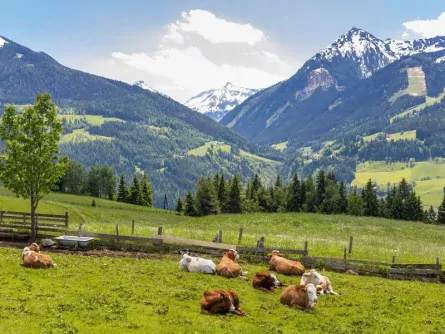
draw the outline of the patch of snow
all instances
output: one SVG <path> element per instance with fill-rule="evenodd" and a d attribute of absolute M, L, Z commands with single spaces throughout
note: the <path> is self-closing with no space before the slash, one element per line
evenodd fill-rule
<path fill-rule="evenodd" d="M 9 43 L 1 37 L 0 38 L 0 47 L 2 47 L 7 43 Z"/>
<path fill-rule="evenodd" d="M 166 94 L 162 93 L 147 85 L 143 80 L 138 80 L 140 81 L 136 81 L 133 85 L 149 91 L 155 93 L 159 94 L 163 96 L 168 97 Z"/>
<path fill-rule="evenodd" d="M 20 59 L 23 57 L 23 54 L 17 53 L 16 52 L 16 56 L 19 60 Z"/>
<path fill-rule="evenodd" d="M 434 62 L 438 63 L 445 62 L 445 56 L 441 57 L 435 60 L 437 61 Z"/>

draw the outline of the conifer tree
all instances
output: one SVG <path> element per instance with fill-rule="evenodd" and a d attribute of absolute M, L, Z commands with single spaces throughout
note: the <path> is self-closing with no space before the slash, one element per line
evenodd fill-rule
<path fill-rule="evenodd" d="M 348 197 L 348 213 L 349 215 L 362 216 L 364 212 L 364 205 L 362 197 L 358 195 L 356 189 L 354 189 L 354 191 L 349 194 Z"/>
<path fill-rule="evenodd" d="M 241 213 L 242 211 L 241 194 L 241 187 L 240 180 L 238 175 L 235 175 L 231 183 L 231 186 L 229 191 L 228 200 L 228 208 L 227 212 L 232 213 Z"/>
<path fill-rule="evenodd" d="M 139 181 L 136 175 L 134 175 L 132 184 L 130 188 L 130 201 L 128 201 L 132 204 L 139 205 L 141 205 L 141 194 Z"/>
<path fill-rule="evenodd" d="M 177 200 L 177 201 L 176 205 L 175 210 L 178 214 L 182 214 L 184 207 L 183 209 L 183 205 L 180 195 Z"/>
<path fill-rule="evenodd" d="M 199 179 L 196 188 L 196 196 L 197 212 L 199 216 L 204 216 L 218 213 L 218 208 L 217 197 L 212 181 L 208 177 L 204 177 Z"/>
<path fill-rule="evenodd" d="M 275 191 L 276 190 L 284 185 L 282 184 L 284 183 L 282 183 L 280 175 L 277 175 L 277 176 L 274 187 L 275 187 Z"/>
<path fill-rule="evenodd" d="M 127 190 L 125 184 L 125 178 L 123 174 L 121 174 L 120 177 L 118 189 L 118 193 L 117 200 L 119 202 L 126 202 L 127 198 Z"/>
<path fill-rule="evenodd" d="M 379 211 L 378 208 L 378 202 L 377 195 L 372 182 L 370 178 L 365 187 L 362 191 L 362 197 L 364 205 L 364 215 L 367 216 L 378 216 Z"/>
<path fill-rule="evenodd" d="M 317 199 L 317 191 L 314 184 L 313 180 L 311 176 L 307 176 L 306 181 L 305 179 L 306 200 L 303 208 L 305 212 L 314 212 L 316 211 Z"/>
<path fill-rule="evenodd" d="M 445 223 L 445 194 L 442 200 L 442 201 L 442 202 L 438 209 L 437 220 L 438 224 L 444 225 Z"/>
<path fill-rule="evenodd" d="M 432 223 L 431 224 L 435 223 L 436 219 L 436 213 L 433 207 L 434 206 L 430 206 L 429 211 L 428 209 L 427 219 L 428 223 Z"/>
<path fill-rule="evenodd" d="M 194 197 L 193 197 L 191 192 L 189 191 L 186 197 L 184 213 L 187 216 L 196 216 L 197 214 Z"/>
<path fill-rule="evenodd" d="M 223 174 L 222 174 L 219 181 L 218 193 L 217 194 L 219 204 L 221 212 L 226 213 L 227 211 L 228 194 L 227 185 Z"/>
<path fill-rule="evenodd" d="M 261 180 L 260 180 L 258 175 L 257 172 L 254 176 L 253 182 L 252 183 L 254 192 L 257 193 L 262 186 Z"/>
<path fill-rule="evenodd" d="M 213 179 L 213 186 L 215 191 L 218 192 L 219 187 L 220 179 L 219 173 L 216 173 Z"/>
<path fill-rule="evenodd" d="M 141 205 L 151 207 L 153 206 L 153 191 L 150 183 L 149 182 L 148 178 L 146 173 L 145 172 L 140 182 L 141 194 Z"/>
<path fill-rule="evenodd" d="M 300 182 L 297 174 L 295 173 L 292 179 L 291 183 L 288 188 L 287 199 L 287 210 L 291 212 L 299 212 L 302 206 L 300 195 L 301 197 L 301 191 Z"/>
<path fill-rule="evenodd" d="M 344 181 L 341 181 L 339 187 L 339 199 L 338 208 L 339 206 L 338 212 L 341 213 L 346 213 L 347 211 L 347 199 L 346 190 L 345 186 Z"/>
<path fill-rule="evenodd" d="M 169 205 L 168 198 L 166 193 L 164 193 L 164 206 L 163 204 L 164 210 L 169 210 Z"/>
<path fill-rule="evenodd" d="M 320 206 L 323 201 L 325 197 L 326 190 L 325 179 L 325 174 L 324 170 L 319 170 L 318 174 L 317 172 L 316 185 L 316 190 L 317 188 L 316 195 L 316 205 L 319 206 Z"/>

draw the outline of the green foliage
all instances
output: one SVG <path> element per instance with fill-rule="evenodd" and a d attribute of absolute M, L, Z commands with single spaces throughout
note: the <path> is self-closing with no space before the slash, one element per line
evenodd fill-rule
<path fill-rule="evenodd" d="M 123 174 L 121 174 L 119 180 L 118 193 L 117 197 L 117 201 L 120 202 L 124 203 L 127 202 L 127 191 L 126 187 L 125 178 Z"/>
<path fill-rule="evenodd" d="M 228 196 L 228 200 L 227 209 L 228 213 L 242 213 L 242 206 L 241 195 L 242 191 L 241 186 L 242 188 L 238 175 L 235 175 L 232 180 Z"/>
<path fill-rule="evenodd" d="M 193 216 L 191 217 L 197 216 L 197 212 L 195 200 L 190 191 L 187 195 L 186 197 L 184 214 L 187 216 Z"/>
<path fill-rule="evenodd" d="M 378 216 L 379 214 L 379 207 L 375 186 L 372 182 L 370 178 L 365 187 L 362 191 L 362 193 L 361 193 L 364 205 L 364 215 L 367 216 Z"/>
<path fill-rule="evenodd" d="M 354 191 L 349 194 L 347 199 L 347 203 L 348 207 L 347 208 L 347 213 L 350 215 L 356 216 L 360 216 L 364 215 L 364 205 L 363 198 L 359 195 L 357 193 L 355 189 L 354 190 Z"/>
<path fill-rule="evenodd" d="M 203 216 L 213 214 L 217 214 L 219 210 L 217 198 L 215 189 L 211 179 L 206 177 L 199 179 L 196 188 L 196 195 L 197 211 L 199 216 Z"/>
<path fill-rule="evenodd" d="M 62 125 L 56 114 L 56 108 L 49 94 L 42 94 L 38 93 L 35 105 L 27 107 L 23 114 L 17 112 L 15 106 L 7 106 L 1 120 L 0 129 L 0 137 L 4 142 L 3 154 L 0 158 L 0 178 L 4 185 L 18 196 L 30 200 L 32 223 L 32 233 L 31 238 L 33 241 L 36 235 L 35 222 L 35 212 L 41 199 L 53 189 L 55 185 L 64 174 L 68 161 L 66 157 L 58 158 L 59 149 L 58 145 L 62 131 Z"/>
<path fill-rule="evenodd" d="M 179 214 L 183 214 L 181 213 L 185 210 L 184 209 L 183 203 L 181 197 L 178 197 L 176 204 L 175 211 Z"/>
<path fill-rule="evenodd" d="M 106 165 L 100 166 L 95 164 L 90 170 L 88 174 L 88 193 L 93 196 L 103 198 L 113 199 L 116 191 L 116 178 L 114 173 L 110 166 Z"/>
<path fill-rule="evenodd" d="M 445 223 L 445 196 L 444 194 L 443 199 L 441 205 L 439 207 L 438 211 L 437 220 L 438 224 L 444 225 Z"/>

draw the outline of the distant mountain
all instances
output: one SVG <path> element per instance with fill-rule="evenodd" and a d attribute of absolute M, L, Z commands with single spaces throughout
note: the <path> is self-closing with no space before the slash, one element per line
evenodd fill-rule
<path fill-rule="evenodd" d="M 242 104 L 235 108 L 222 119 L 221 123 L 230 127 L 243 136 L 254 142 L 265 143 L 276 143 L 300 136 L 302 132 L 309 132 L 316 136 L 317 132 L 311 132 L 312 124 L 320 125 L 323 115 L 329 111 L 345 89 L 354 85 L 360 80 L 368 78 L 378 70 L 404 57 L 416 54 L 433 52 L 445 49 L 445 37 L 439 37 L 402 42 L 388 39 L 384 41 L 361 29 L 353 28 L 326 48 L 317 53 L 304 64 L 291 78 L 266 89 L 245 100 Z"/>
<path fill-rule="evenodd" d="M 189 190 L 193 190 L 198 178 L 212 173 L 221 172 L 227 175 L 239 174 L 244 179 L 251 177 L 258 168 L 259 163 L 266 165 L 260 158 L 254 163 L 250 160 L 252 156 L 247 154 L 242 156 L 239 151 L 252 153 L 246 140 L 228 128 L 213 121 L 207 117 L 163 95 L 146 88 L 142 82 L 132 85 L 72 69 L 62 65 L 43 52 L 35 52 L 4 37 L 0 37 L 0 114 L 5 104 L 14 104 L 21 107 L 35 102 L 37 92 L 49 92 L 57 105 L 64 125 L 64 134 L 61 144 L 62 153 L 87 166 L 98 164 L 108 164 L 118 173 L 124 173 L 129 181 L 133 173 L 147 171 L 153 184 L 158 207 L 163 204 L 164 192 L 168 195 L 170 203 L 174 203 L 178 195 L 183 195 Z M 231 152 L 221 152 L 217 150 L 208 154 L 203 150 L 202 154 L 188 155 L 189 151 L 212 142 L 224 142 L 225 146 L 237 148 Z"/>
<path fill-rule="evenodd" d="M 149 86 L 142 80 L 137 80 L 133 85 L 149 91 L 155 93 L 162 95 L 166 97 L 168 97 L 169 96 Z"/>
<path fill-rule="evenodd" d="M 261 90 L 257 89 L 252 89 L 235 86 L 228 82 L 221 88 L 205 91 L 193 97 L 185 103 L 186 106 L 207 116 L 219 122 L 226 114 L 252 95 Z"/>

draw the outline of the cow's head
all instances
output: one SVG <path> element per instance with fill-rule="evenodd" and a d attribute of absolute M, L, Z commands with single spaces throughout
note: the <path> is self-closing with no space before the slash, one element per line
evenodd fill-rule
<path fill-rule="evenodd" d="M 236 308 L 235 307 L 234 302 L 230 293 L 226 291 L 224 291 L 219 294 L 220 295 L 216 295 L 208 299 L 209 303 L 211 307 L 218 310 L 222 310 L 226 312 L 234 312 Z"/>
<path fill-rule="evenodd" d="M 25 247 L 22 252 L 21 258 L 23 261 L 24 257 L 25 256 L 30 253 L 31 253 L 31 249 L 29 247 Z"/>
<path fill-rule="evenodd" d="M 318 301 L 317 292 L 322 287 L 318 287 L 316 288 L 314 284 L 309 284 L 302 288 L 301 288 L 300 292 L 306 294 L 308 298 L 308 302 L 307 307 L 310 308 L 314 308 L 316 305 Z"/>
<path fill-rule="evenodd" d="M 189 267 L 188 266 L 192 259 L 187 253 L 182 253 L 182 258 L 179 264 L 179 269 L 184 270 L 185 270 Z"/>
<path fill-rule="evenodd" d="M 235 263 L 239 258 L 239 256 L 236 250 L 232 249 L 228 250 L 230 251 L 224 253 L 224 257 L 225 256 L 230 259 L 234 261 Z"/>
<path fill-rule="evenodd" d="M 28 248 L 32 251 L 36 252 L 37 253 L 41 252 L 40 251 L 40 248 L 38 244 L 37 243 L 33 243 L 26 248 Z"/>
<path fill-rule="evenodd" d="M 284 257 L 283 253 L 282 255 L 278 250 L 273 250 L 272 253 L 268 254 L 268 257 L 272 257 L 276 256 L 280 257 Z"/>
<path fill-rule="evenodd" d="M 280 286 L 281 284 L 280 282 L 277 278 L 275 274 L 270 274 L 270 278 L 272 279 L 274 286 Z"/>
<path fill-rule="evenodd" d="M 308 273 L 304 273 L 303 276 L 307 277 L 307 281 L 317 286 L 323 283 L 323 276 L 314 269 L 311 269 Z"/>

